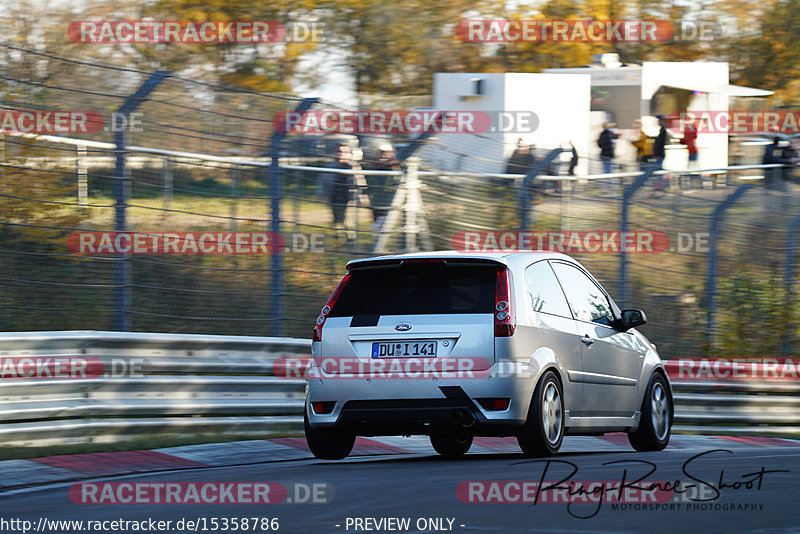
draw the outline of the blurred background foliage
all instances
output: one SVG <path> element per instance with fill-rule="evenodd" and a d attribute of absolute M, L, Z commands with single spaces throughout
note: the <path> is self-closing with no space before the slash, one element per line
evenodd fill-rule
<path fill-rule="evenodd" d="M 711 60 L 731 62 L 731 83 L 776 90 L 775 105 L 789 105 L 800 99 L 800 0 L 767 0 L 755 3 L 744 0 L 701 0 L 693 3 L 680 0 L 552 0 L 541 2 L 503 2 L 491 0 L 453 0 L 448 2 L 357 0 L 203 0 L 175 0 L 43 3 L 35 0 L 20 0 L 7 6 L 0 19 L 8 43 L 56 53 L 149 70 L 162 69 L 262 91 L 291 92 L 298 86 L 314 89 L 331 69 L 345 70 L 357 96 L 430 94 L 434 72 L 536 72 L 549 67 L 587 66 L 593 53 L 617 52 L 622 62 Z M 67 24 L 75 20 L 273 20 L 285 23 L 298 21 L 325 23 L 324 41 L 218 45 L 164 44 L 84 44 L 71 42 L 66 35 Z M 719 30 L 712 41 L 676 41 L 664 43 L 464 43 L 455 36 L 454 27 L 462 19 L 525 19 L 668 20 L 678 29 L 681 21 L 713 22 Z"/>

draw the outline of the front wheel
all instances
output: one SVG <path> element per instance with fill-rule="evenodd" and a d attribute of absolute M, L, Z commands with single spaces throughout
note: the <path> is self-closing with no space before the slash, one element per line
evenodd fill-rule
<path fill-rule="evenodd" d="M 649 384 L 642 404 L 640 424 L 636 431 L 628 433 L 629 442 L 635 450 L 642 452 L 663 450 L 667 445 L 669 441 L 673 416 L 673 402 L 668 385 L 664 377 L 659 373 L 655 373 L 652 377 Z"/>
<path fill-rule="evenodd" d="M 307 409 L 304 413 L 304 424 L 306 440 L 310 450 L 316 458 L 328 460 L 337 460 L 342 459 L 348 456 L 352 450 L 355 440 L 355 434 L 339 428 L 312 428 L 309 423 Z"/>
<path fill-rule="evenodd" d="M 473 441 L 473 434 L 462 432 L 448 432 L 446 433 L 435 433 L 430 436 L 431 443 L 436 452 L 447 458 L 455 458 L 460 457 L 467 453 L 471 446 Z"/>
<path fill-rule="evenodd" d="M 552 456 L 559 450 L 564 436 L 563 397 L 561 385 L 553 371 L 547 371 L 540 380 L 535 389 L 526 421 L 517 438 L 520 447 L 526 456 Z"/>

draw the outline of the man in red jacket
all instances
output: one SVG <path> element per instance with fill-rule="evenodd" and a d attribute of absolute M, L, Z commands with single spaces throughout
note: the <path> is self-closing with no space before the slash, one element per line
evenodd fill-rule
<path fill-rule="evenodd" d="M 694 121 L 686 124 L 681 142 L 682 144 L 686 145 L 689 155 L 690 167 L 692 162 L 696 162 L 698 158 L 698 152 L 696 144 L 697 132 L 697 127 Z"/>
<path fill-rule="evenodd" d="M 688 167 L 691 168 L 696 167 L 696 163 L 698 159 L 698 150 L 696 145 L 697 131 L 697 122 L 691 121 L 686 124 L 681 141 L 680 142 L 686 146 L 688 151 Z M 689 175 L 690 188 L 692 180 L 697 177 L 696 175 Z"/>

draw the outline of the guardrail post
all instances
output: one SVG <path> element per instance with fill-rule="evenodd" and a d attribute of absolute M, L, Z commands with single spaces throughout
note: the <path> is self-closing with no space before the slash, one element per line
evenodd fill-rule
<path fill-rule="evenodd" d="M 785 269 L 784 274 L 784 310 L 790 310 L 793 303 L 793 291 L 795 252 L 797 231 L 800 226 L 800 214 L 790 221 L 787 228 Z M 794 338 L 794 323 L 791 316 L 787 317 L 786 328 L 782 345 L 781 354 L 785 357 L 789 355 Z"/>
<path fill-rule="evenodd" d="M 119 331 L 128 331 L 132 330 L 131 315 L 131 270 L 129 254 L 116 254 L 114 264 L 114 306 L 113 329 Z M 115 199 L 115 232 L 127 232 L 126 210 L 130 192 L 130 182 L 125 163 L 126 151 L 126 132 L 124 128 L 115 132 L 115 171 L 113 185 L 113 191 Z M 168 71 L 156 71 L 142 84 L 136 92 L 129 96 L 117 110 L 118 114 L 125 117 L 127 125 L 129 116 L 162 81 L 168 75 Z"/>
<path fill-rule="evenodd" d="M 727 209 L 733 205 L 737 200 L 749 190 L 752 186 L 748 184 L 744 184 L 740 186 L 715 208 L 712 217 L 709 240 L 709 254 L 706 284 L 706 296 L 707 318 L 706 332 L 709 349 L 713 347 L 716 316 L 716 277 L 718 248 L 717 243 L 724 215 Z"/>
<path fill-rule="evenodd" d="M 621 224 L 620 229 L 622 236 L 628 231 L 629 208 L 631 199 L 635 192 L 645 185 L 646 181 L 659 169 L 654 166 L 647 169 L 628 186 L 624 189 L 623 193 L 621 211 Z M 625 249 L 621 247 L 620 254 L 619 288 L 618 292 L 620 304 L 623 308 L 627 305 L 629 297 L 628 284 L 628 262 L 627 253 Z"/>
<path fill-rule="evenodd" d="M 281 173 L 279 160 L 280 152 L 280 142 L 287 133 L 274 129 L 270 139 L 269 153 L 270 157 L 269 184 L 271 203 L 271 232 L 274 240 L 280 235 L 280 203 L 282 198 L 281 189 Z M 271 291 L 272 297 L 270 329 L 271 335 L 282 337 L 285 336 L 285 331 L 283 317 L 283 299 L 284 293 L 283 270 L 283 251 L 273 251 L 271 262 Z M 300 102 L 293 112 L 303 114 L 317 102 L 318 98 L 307 98 Z"/>
<path fill-rule="evenodd" d="M 547 154 L 542 160 L 536 161 L 534 165 L 530 168 L 523 179 L 522 185 L 519 191 L 519 218 L 521 231 L 528 231 L 528 226 L 529 212 L 534 181 L 537 176 L 547 170 L 555 159 L 561 154 L 562 148 L 556 148 Z"/>

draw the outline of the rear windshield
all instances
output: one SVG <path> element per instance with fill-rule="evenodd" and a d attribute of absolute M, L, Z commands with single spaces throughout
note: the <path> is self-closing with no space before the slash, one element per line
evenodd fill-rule
<path fill-rule="evenodd" d="M 357 270 L 351 271 L 351 278 L 337 299 L 329 316 L 380 315 L 443 314 L 493 313 L 497 266 L 450 266 L 426 267 L 399 267 Z"/>

